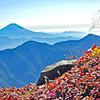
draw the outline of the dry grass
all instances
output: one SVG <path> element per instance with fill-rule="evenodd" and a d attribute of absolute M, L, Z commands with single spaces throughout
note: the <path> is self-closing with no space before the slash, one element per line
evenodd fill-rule
<path fill-rule="evenodd" d="M 22 96 L 23 100 L 26 100 L 26 98 L 30 98 L 29 97 L 32 92 L 28 91 L 26 93 L 21 95 L 21 98 Z"/>

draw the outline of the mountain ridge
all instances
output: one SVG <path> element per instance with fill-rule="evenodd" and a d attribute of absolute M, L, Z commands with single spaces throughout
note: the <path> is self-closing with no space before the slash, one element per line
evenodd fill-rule
<path fill-rule="evenodd" d="M 33 36 L 37 37 L 36 36 L 42 35 L 40 36 L 45 35 L 46 35 L 46 33 L 40 32 L 35 32 L 27 29 L 15 23 L 10 23 L 12 24 L 9 24 L 0 30 L 0 36 L 6 36 L 10 38 L 15 38 L 24 37 L 28 37 L 28 38 Z M 23 35 L 24 35 L 24 36 L 23 37 Z"/>
<path fill-rule="evenodd" d="M 77 60 L 82 54 L 83 54 L 85 50 L 89 49 L 93 44 L 93 43 L 99 45 L 100 37 L 100 36 L 96 36 L 90 35 L 85 37 L 80 40 L 76 40 L 75 42 L 71 41 L 62 42 L 52 45 L 50 45 L 46 43 L 41 43 L 33 41 L 29 41 L 22 44 L 23 45 L 17 46 L 18 47 L 12 49 L 8 49 L 0 51 L 0 86 L 4 86 L 9 87 L 15 85 L 13 86 L 19 87 L 23 86 L 25 84 L 29 84 L 30 82 L 35 83 L 37 82 L 41 71 L 48 65 L 54 64 L 55 63 L 61 60 L 65 60 L 67 57 L 69 61 L 71 56 L 72 57 L 73 54 Z M 82 52 L 79 51 L 82 50 Z M 65 54 L 66 56 L 63 55 Z M 8 86 L 7 84 L 8 82 Z M 2 83 L 3 82 L 5 83 Z"/>
<path fill-rule="evenodd" d="M 76 39 L 76 40 L 79 38 L 69 37 L 63 37 L 49 38 L 44 38 L 38 37 L 24 38 L 25 37 L 17 38 L 10 38 L 6 36 L 0 36 L 0 50 L 2 50 L 10 48 L 14 48 L 18 46 L 19 45 L 23 44 L 25 42 L 30 41 L 34 41 L 43 43 L 47 43 L 53 45 L 53 44 L 58 42 L 61 41 L 66 41 L 72 39 L 72 40 Z"/>
<path fill-rule="evenodd" d="M 68 37 L 69 36 L 69 32 L 71 36 L 75 36 L 76 37 L 78 35 L 81 37 L 85 36 L 86 33 L 85 32 L 81 32 L 69 31 L 63 32 L 58 34 L 57 32 L 57 34 L 53 34 L 42 32 L 37 32 L 29 30 L 15 23 L 10 23 L 12 24 L 9 24 L 0 30 L 0 36 L 6 36 L 10 38 L 26 37 L 30 38 L 33 37 L 41 37 L 46 38 L 53 37 L 51 38 L 58 37 Z M 67 32 L 68 34 L 65 33 Z"/>

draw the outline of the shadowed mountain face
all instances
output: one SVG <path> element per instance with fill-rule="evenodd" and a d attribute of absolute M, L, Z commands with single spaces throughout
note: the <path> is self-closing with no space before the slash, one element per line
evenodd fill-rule
<path fill-rule="evenodd" d="M 65 52 L 64 50 L 56 48 L 56 47 L 51 46 L 47 44 L 43 44 L 35 42 L 30 42 L 32 41 L 25 43 L 22 45 L 14 49 L 8 49 L 0 52 L 0 68 L 1 72 L 0 75 L 1 77 L 0 82 L 0 86 L 8 86 L 8 87 L 13 85 L 17 87 L 24 86 L 22 85 L 29 84 L 31 82 L 37 82 L 38 78 L 39 78 L 39 74 L 45 67 L 46 66 L 49 64 L 54 63 L 57 61 L 62 59 L 63 55 Z M 4 83 L 1 83 L 2 82 Z"/>
<path fill-rule="evenodd" d="M 77 51 L 82 49 L 84 51 L 88 49 L 94 44 L 100 45 L 100 36 L 95 35 L 93 34 L 89 34 L 83 38 L 79 40 L 71 40 L 63 42 L 56 43 L 53 45 L 61 48 L 62 48 L 66 50 L 67 49 L 73 50 L 73 51 L 77 52 Z"/>
<path fill-rule="evenodd" d="M 77 58 L 81 56 L 84 52 L 84 51 L 88 49 L 94 44 L 100 45 L 100 36 L 92 35 L 94 34 L 90 34 L 85 37 L 79 40 L 72 40 L 64 42 L 60 42 L 53 45 L 49 45 L 45 43 L 40 43 L 32 41 L 29 41 L 18 47 L 14 49 L 8 49 L 0 51 L 0 87 L 4 86 L 8 87 L 13 86 L 20 87 L 30 83 L 30 82 L 35 83 L 36 83 L 39 77 L 41 71 L 48 65 L 54 64 L 55 63 L 61 60 L 65 60 L 67 56 L 67 58 L 69 58 L 73 55 L 75 55 L 75 58 Z M 62 55 L 66 54 L 66 57 Z M 81 50 L 82 50 L 82 52 L 78 52 Z M 69 52 L 70 50 L 71 52 L 71 53 Z"/>

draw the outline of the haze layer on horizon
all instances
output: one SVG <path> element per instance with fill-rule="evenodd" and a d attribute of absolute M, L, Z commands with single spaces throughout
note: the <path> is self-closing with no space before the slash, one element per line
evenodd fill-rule
<path fill-rule="evenodd" d="M 100 6 L 100 0 L 0 0 L 0 29 L 11 23 L 15 23 L 20 25 L 28 29 L 35 31 L 51 32 L 55 32 L 72 31 L 88 31 L 91 26 L 91 22 L 93 18 L 93 15 L 96 13 Z"/>

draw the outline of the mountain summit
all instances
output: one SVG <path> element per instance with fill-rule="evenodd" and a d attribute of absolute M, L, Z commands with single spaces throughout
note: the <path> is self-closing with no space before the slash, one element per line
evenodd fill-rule
<path fill-rule="evenodd" d="M 0 36 L 5 36 L 10 38 L 14 38 L 25 37 L 23 36 L 28 37 L 30 34 L 31 36 L 34 32 L 31 31 L 26 29 L 15 23 L 12 23 L 6 26 L 2 29 L 0 31 Z"/>
<path fill-rule="evenodd" d="M 25 29 L 19 25 L 15 23 L 12 23 L 8 25 L 2 29 L 0 30 L 9 29 L 17 29 L 15 30 L 20 29 Z"/>
<path fill-rule="evenodd" d="M 22 37 L 26 38 L 37 37 L 41 37 L 47 35 L 48 35 L 48 34 L 41 32 L 35 32 L 22 27 L 19 25 L 15 23 L 12 23 L 6 26 L 0 30 L 0 36 L 5 36 L 11 38 L 22 38 Z"/>
<path fill-rule="evenodd" d="M 0 30 L 0 36 L 5 36 L 9 38 L 23 38 L 21 37 L 28 38 L 36 37 L 47 38 L 51 38 L 62 37 L 66 37 L 70 36 L 74 37 L 79 36 L 77 37 L 82 37 L 86 35 L 86 33 L 82 32 L 68 31 L 61 33 L 52 34 L 43 32 L 35 32 L 22 27 L 22 26 L 19 25 L 15 23 L 12 23 L 6 26 Z"/>

